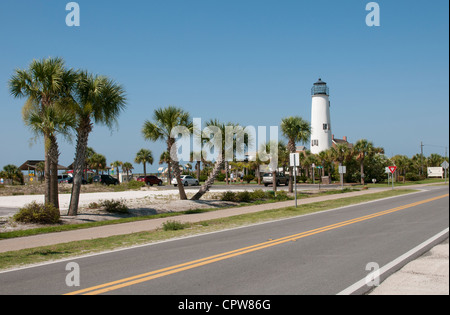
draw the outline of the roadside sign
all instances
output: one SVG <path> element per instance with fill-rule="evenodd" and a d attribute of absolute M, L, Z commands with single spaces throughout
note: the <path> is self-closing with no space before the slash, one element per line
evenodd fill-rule
<path fill-rule="evenodd" d="M 299 154 L 300 153 L 290 153 L 290 166 L 295 167 L 293 166 L 298 166 L 300 165 Z"/>
<path fill-rule="evenodd" d="M 346 172 L 346 166 L 339 166 L 339 174 L 345 174 Z"/>
<path fill-rule="evenodd" d="M 445 168 L 443 169 L 448 169 L 449 165 L 450 164 L 446 161 L 444 161 L 441 165 L 441 167 Z"/>
<path fill-rule="evenodd" d="M 395 173 L 395 172 L 397 168 L 397 166 L 389 166 L 389 168 L 388 166 L 389 170 L 392 174 Z"/>

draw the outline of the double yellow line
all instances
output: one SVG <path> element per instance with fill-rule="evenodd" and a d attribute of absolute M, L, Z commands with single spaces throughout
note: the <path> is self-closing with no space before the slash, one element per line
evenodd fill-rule
<path fill-rule="evenodd" d="M 104 293 L 166 276 L 213 263 L 249 253 L 300 239 L 309 236 L 335 229 L 374 218 L 392 213 L 447 197 L 450 195 L 448 194 L 443 195 L 409 204 L 383 211 L 349 220 L 311 230 L 304 232 L 288 236 L 246 247 L 234 250 L 177 265 L 126 278 L 65 294 L 68 295 L 75 295 L 79 294 L 90 295 L 95 295 Z"/>

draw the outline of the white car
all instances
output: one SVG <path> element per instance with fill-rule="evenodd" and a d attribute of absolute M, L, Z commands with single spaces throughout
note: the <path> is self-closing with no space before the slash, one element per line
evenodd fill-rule
<path fill-rule="evenodd" d="M 182 182 L 184 186 L 195 185 L 199 185 L 199 181 L 195 178 L 189 175 L 181 175 L 181 182 Z M 176 187 L 178 183 L 176 177 L 174 177 L 171 182 L 171 184 L 172 184 Z"/>

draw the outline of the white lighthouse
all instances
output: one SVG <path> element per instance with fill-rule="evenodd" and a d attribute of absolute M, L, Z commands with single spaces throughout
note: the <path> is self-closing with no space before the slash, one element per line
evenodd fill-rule
<path fill-rule="evenodd" d="M 316 154 L 331 148 L 332 144 L 331 122 L 330 117 L 330 111 L 329 90 L 325 82 L 324 82 L 319 78 L 318 82 L 314 83 L 311 91 L 312 97 L 311 120 L 311 138 L 310 149 L 311 153 Z"/>

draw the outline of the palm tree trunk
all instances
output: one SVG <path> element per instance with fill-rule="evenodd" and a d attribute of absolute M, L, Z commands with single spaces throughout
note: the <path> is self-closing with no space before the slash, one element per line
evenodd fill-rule
<path fill-rule="evenodd" d="M 364 159 L 361 159 L 360 165 L 361 171 L 361 185 L 364 185 L 365 184 L 364 173 Z"/>
<path fill-rule="evenodd" d="M 68 215 L 71 216 L 76 216 L 78 211 L 79 197 L 81 192 L 82 178 L 83 172 L 85 165 L 86 150 L 88 142 L 88 136 L 92 129 L 92 126 L 89 119 L 80 122 L 77 134 L 78 140 L 77 138 L 76 154 L 74 163 L 73 176 L 73 183 L 70 203 Z"/>
<path fill-rule="evenodd" d="M 54 205 L 56 209 L 59 209 L 58 183 L 58 167 L 59 153 L 57 141 L 55 135 L 49 136 L 49 141 L 50 145 L 48 153 L 50 161 L 50 203 Z"/>
<path fill-rule="evenodd" d="M 193 200 L 200 200 L 202 196 L 206 193 L 213 184 L 216 177 L 219 173 L 222 168 L 223 163 L 224 163 L 222 154 L 221 153 L 218 157 L 217 161 L 215 163 L 213 170 L 205 182 L 200 188 L 198 192 L 190 199 Z"/>
<path fill-rule="evenodd" d="M 176 179 L 180 197 L 180 200 L 187 200 L 187 196 L 185 192 L 184 186 L 181 180 L 181 175 L 179 167 L 179 164 L 177 160 L 172 160 L 171 158 L 172 162 L 171 164 L 175 167 L 173 171 Z M 172 152 L 172 148 L 175 141 L 173 138 L 169 138 L 168 143 L 168 152 Z"/>
<path fill-rule="evenodd" d="M 44 135 L 45 159 L 44 173 L 45 187 L 45 201 L 44 199 L 45 204 L 50 204 L 51 202 L 50 193 L 51 195 L 51 178 L 50 167 L 51 163 L 50 162 L 51 160 L 49 154 L 50 142 L 47 135 Z"/>

